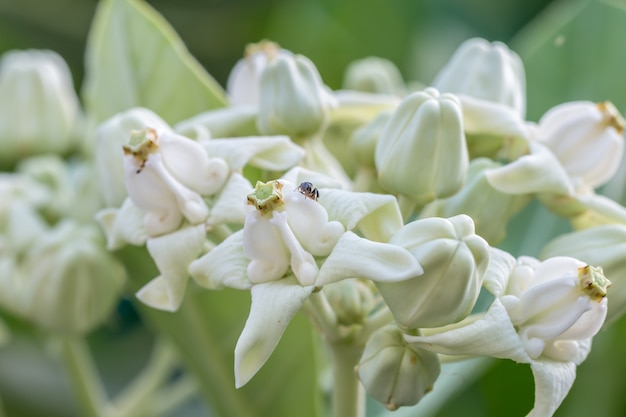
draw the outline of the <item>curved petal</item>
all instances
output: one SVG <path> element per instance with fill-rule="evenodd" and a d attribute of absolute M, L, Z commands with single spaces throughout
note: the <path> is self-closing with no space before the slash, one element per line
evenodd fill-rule
<path fill-rule="evenodd" d="M 244 253 L 243 248 L 243 231 L 238 231 L 227 238 L 221 243 L 206 254 L 192 262 L 189 266 L 188 271 L 197 284 L 205 288 L 212 289 L 219 289 L 225 287 L 245 290 L 251 288 L 252 284 L 248 278 L 247 271 L 250 260 Z"/>
<path fill-rule="evenodd" d="M 304 149 L 292 142 L 288 136 L 258 136 L 254 137 L 250 137 L 231 139 L 214 139 L 206 140 L 201 142 L 202 146 L 212 155 L 222 158 L 226 161 L 233 171 L 242 169 L 245 165 L 249 165 L 264 169 L 275 171 L 281 171 L 289 168 L 295 165 L 304 157 L 305 153 Z"/>
<path fill-rule="evenodd" d="M 219 194 L 211 207 L 209 217 L 207 221 L 208 225 L 231 224 L 243 224 L 246 212 L 246 196 L 254 189 L 249 181 L 238 172 L 233 172 L 222 190 Z"/>
<path fill-rule="evenodd" d="M 526 351 L 510 320 L 507 311 L 497 298 L 486 313 L 469 317 L 459 323 L 431 330 L 436 333 L 425 336 L 405 336 L 406 341 L 421 348 L 443 354 L 454 355 L 487 356 L 511 359 L 520 363 L 530 363 L 531 360 Z"/>
<path fill-rule="evenodd" d="M 390 195 L 350 192 L 334 189 L 322 189 L 320 193 L 319 201 L 326 209 L 330 219 L 340 221 L 349 231 L 357 227 L 367 239 L 382 242 L 388 242 L 392 235 L 404 225 L 403 220 L 396 198 Z"/>
<path fill-rule="evenodd" d="M 143 223 L 145 212 L 136 207 L 130 199 L 126 198 L 120 209 L 113 209 L 111 208 L 103 209 L 96 213 L 95 218 L 105 233 L 107 240 L 107 249 L 111 250 L 115 250 L 124 246 L 128 243 L 133 245 L 142 246 L 146 241 L 148 236 Z"/>
<path fill-rule="evenodd" d="M 315 285 L 320 286 L 348 278 L 364 278 L 380 282 L 391 282 L 405 280 L 423 274 L 423 269 L 413 255 L 407 250 L 399 246 L 395 245 L 371 241 L 360 237 L 352 232 L 346 232 L 341 237 L 333 250 L 321 267 Z"/>
<path fill-rule="evenodd" d="M 490 293 L 499 298 L 504 295 L 507 288 L 510 275 L 516 264 L 515 258 L 507 252 L 496 248 L 490 247 L 489 251 L 490 251 L 489 263 L 484 278 L 483 285 Z"/>
<path fill-rule="evenodd" d="M 292 276 L 278 281 L 254 285 L 251 291 L 252 297 L 252 302 L 249 316 L 235 348 L 235 373 L 236 387 L 240 388 L 252 378 L 268 359 L 278 343 L 287 326 L 313 290 L 313 286 L 302 287 Z"/>
<path fill-rule="evenodd" d="M 527 194 L 544 192 L 571 195 L 573 191 L 573 186 L 566 172 L 554 154 L 543 145 L 531 143 L 531 153 L 520 158 L 502 167 L 485 170 L 485 175 L 488 181 L 493 187 L 502 192 L 512 194 Z"/>
<path fill-rule="evenodd" d="M 545 362 L 533 361 L 531 364 L 535 385 L 535 398 L 534 407 L 528 415 L 528 417 L 551 417 L 560 405 L 570 390 L 576 378 L 576 365 L 572 362 Z"/>
<path fill-rule="evenodd" d="M 475 134 L 484 134 L 498 136 L 503 136 L 521 138 L 528 138 L 530 134 L 523 119 L 518 112 L 508 106 L 494 102 L 480 99 L 462 94 L 457 95 L 461 102 L 464 126 L 466 133 Z"/>
<path fill-rule="evenodd" d="M 176 311 L 183 300 L 189 274 L 188 269 L 191 262 L 195 260 L 201 252 L 205 238 L 205 230 L 203 225 L 192 227 L 186 227 L 173 233 L 154 238 L 148 239 L 147 248 L 161 274 L 138 291 L 136 295 L 143 303 L 157 309 L 168 311 Z"/>

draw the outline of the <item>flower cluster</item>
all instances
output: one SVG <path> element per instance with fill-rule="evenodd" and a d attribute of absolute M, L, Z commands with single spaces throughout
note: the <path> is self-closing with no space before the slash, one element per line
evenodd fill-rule
<path fill-rule="evenodd" d="M 504 44 L 472 38 L 464 42 L 428 86 L 413 92 L 392 63 L 376 57 L 357 61 L 346 70 L 345 90 L 331 91 L 312 62 L 267 40 L 250 46 L 230 74 L 226 91 L 212 96 L 216 103 L 184 117 L 168 108 L 141 102 L 82 114 L 64 61 L 52 52 L 33 51 L 8 53 L 0 62 L 0 164 L 10 170 L 0 175 L 0 308 L 52 333 L 82 335 L 105 321 L 127 282 L 122 261 L 129 246 L 145 247 L 146 252 L 128 252 L 159 271 L 129 285 L 139 302 L 184 321 L 176 312 L 194 303 L 193 294 L 226 288 L 251 292 L 250 312 L 234 347 L 235 388 L 248 384 L 272 355 L 291 321 L 302 310 L 327 346 L 335 372 L 333 406 L 336 415 L 357 416 L 361 389 L 390 409 L 413 405 L 438 387 L 443 362 L 485 355 L 530 364 L 535 380 L 534 416 L 552 416 L 574 383 L 577 366 L 589 355 L 592 340 L 608 318 L 623 312 L 625 304 L 623 247 L 626 240 L 626 208 L 595 192 L 618 172 L 623 151 L 624 119 L 610 102 L 567 102 L 549 109 L 537 123 L 526 120 L 525 73 L 521 59 Z M 533 201 L 570 220 L 576 231 L 551 241 L 540 259 L 499 249 L 515 216 Z M 91 100 L 101 79 L 94 77 L 88 83 Z M 31 106 L 43 113 L 11 113 L 12 104 L 20 111 Z M 615 283 L 615 294 L 606 291 L 611 284 L 601 267 Z M 60 158 L 72 152 L 81 156 L 71 161 Z"/>

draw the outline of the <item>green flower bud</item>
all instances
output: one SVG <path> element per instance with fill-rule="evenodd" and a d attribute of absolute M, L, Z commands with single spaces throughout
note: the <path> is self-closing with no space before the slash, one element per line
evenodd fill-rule
<path fill-rule="evenodd" d="M 21 158 L 40 153 L 67 153 L 74 144 L 76 124 L 80 116 L 79 102 L 73 87 L 70 71 L 62 57 L 52 51 L 36 50 L 12 51 L 5 53 L 0 61 L 0 164 L 10 164 Z"/>
<path fill-rule="evenodd" d="M 60 224 L 35 242 L 25 256 L 15 278 L 15 297 L 21 304 L 21 312 L 30 320 L 44 329 L 65 334 L 86 333 L 104 321 L 117 301 L 119 293 L 125 281 L 125 273 L 123 267 L 105 249 L 103 240 L 95 226 L 83 226 L 68 221 Z"/>
<path fill-rule="evenodd" d="M 269 61 L 260 78 L 260 97 L 257 124 L 260 132 L 267 135 L 282 134 L 288 135 L 293 139 L 304 139 L 312 136 L 328 123 L 330 107 L 334 105 L 334 99 L 328 89 L 323 83 L 315 66 L 308 58 L 301 56 L 278 55 Z"/>
<path fill-rule="evenodd" d="M 360 280 L 345 280 L 330 285 L 324 286 L 323 291 L 329 303 L 336 315 L 338 324 L 344 326 L 359 325 L 363 324 L 368 316 L 379 303 L 380 299 L 377 295 L 377 291 L 370 281 Z"/>
<path fill-rule="evenodd" d="M 391 238 L 390 243 L 406 248 L 413 254 L 424 270 L 424 274 L 408 280 L 394 283 L 377 283 L 378 288 L 400 328 L 410 329 L 438 327 L 457 322 L 469 315 L 478 297 L 489 259 L 489 246 L 485 240 L 474 233 L 474 223 L 468 215 L 459 215 L 449 219 L 441 218 L 428 218 L 415 221 L 406 225 Z"/>
<path fill-rule="evenodd" d="M 501 192 L 492 187 L 487 180 L 484 171 L 491 168 L 499 167 L 501 164 L 485 158 L 480 158 L 471 161 L 468 171 L 467 183 L 458 193 L 447 199 L 437 200 L 425 207 L 421 214 L 422 217 L 450 217 L 461 214 L 469 215 L 475 223 L 476 233 L 493 245 L 504 239 L 507 225 L 510 219 L 530 201 L 531 197 L 527 195 L 514 195 Z"/>
<path fill-rule="evenodd" d="M 449 93 L 440 95 L 437 90 L 430 88 L 423 91 L 414 93 L 406 97 L 394 113 L 381 134 L 376 146 L 375 161 L 379 180 L 382 186 L 391 192 L 407 196 L 419 204 L 425 204 L 435 199 L 448 197 L 456 193 L 463 185 L 469 161 L 465 138 L 460 104 L 457 98 Z"/>
<path fill-rule="evenodd" d="M 360 91 L 371 93 L 376 93 L 400 95 L 404 94 L 405 88 L 402 76 L 395 64 L 391 61 L 383 58 L 375 57 L 369 57 L 352 62 L 347 68 L 344 76 L 343 87 L 344 89 Z"/>
<path fill-rule="evenodd" d="M 417 404 L 423 396 L 432 390 L 434 384 L 440 373 L 440 364 L 437 354 L 408 345 L 399 329 L 393 325 L 389 325 L 380 329 L 374 333 L 367 343 L 360 362 L 357 369 L 359 378 L 369 395 L 381 402 L 390 410 L 394 410 L 402 406 Z"/>
<path fill-rule="evenodd" d="M 501 42 L 495 42 L 491 43 L 483 39 L 474 38 L 468 40 L 461 44 L 448 63 L 442 69 L 436 77 L 432 85 L 440 91 L 466 95 L 478 99 L 503 104 L 515 110 L 520 116 L 524 117 L 526 104 L 525 77 L 523 63 L 518 55 Z"/>

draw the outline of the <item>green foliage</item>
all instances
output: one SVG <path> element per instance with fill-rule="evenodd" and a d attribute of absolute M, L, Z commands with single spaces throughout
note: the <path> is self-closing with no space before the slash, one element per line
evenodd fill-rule
<path fill-rule="evenodd" d="M 164 18 L 146 4 L 136 0 L 105 0 L 99 4 L 89 37 L 86 55 L 86 74 L 83 92 L 87 112 L 97 122 L 101 122 L 117 113 L 133 107 L 147 107 L 154 111 L 171 124 L 205 111 L 225 106 L 225 94 L 217 83 L 188 52 L 180 39 Z"/>

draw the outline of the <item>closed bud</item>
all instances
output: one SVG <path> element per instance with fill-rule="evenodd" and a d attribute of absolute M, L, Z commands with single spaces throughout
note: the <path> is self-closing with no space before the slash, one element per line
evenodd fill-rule
<path fill-rule="evenodd" d="M 44 329 L 65 334 L 85 333 L 102 323 L 110 313 L 117 300 L 125 279 L 124 269 L 105 248 L 96 226 L 81 226 L 72 222 L 63 222 L 36 241 L 26 254 L 15 278 L 15 297 L 20 303 L 19 309 L 25 317 Z"/>
<path fill-rule="evenodd" d="M 362 325 L 370 313 L 378 306 L 380 299 L 377 295 L 377 291 L 370 281 L 360 280 L 355 279 L 353 280 L 344 280 L 323 287 L 323 291 L 329 303 L 336 315 L 338 324 L 342 326 Z"/>
<path fill-rule="evenodd" d="M 485 240 L 474 233 L 474 223 L 468 215 L 459 215 L 448 219 L 442 218 L 430 218 L 414 221 L 406 225 L 391 238 L 390 243 L 403 247 L 409 250 L 424 269 L 424 274 L 408 280 L 394 283 L 377 283 L 378 288 L 400 328 L 411 330 L 412 329 L 438 327 L 457 322 L 469 315 L 478 297 L 489 259 L 489 246 Z"/>
<path fill-rule="evenodd" d="M 437 354 L 408 345 L 399 329 L 392 324 L 377 330 L 368 341 L 357 369 L 359 378 L 369 395 L 381 402 L 390 410 L 395 410 L 401 406 L 405 406 L 417 404 L 423 396 L 432 390 L 434 384 L 440 373 L 440 365 Z"/>
<path fill-rule="evenodd" d="M 5 52 L 0 61 L 0 164 L 12 164 L 18 159 L 41 153 L 54 153 L 63 154 L 71 150 L 75 143 L 76 128 L 80 115 L 79 101 L 73 87 L 70 71 L 62 57 L 52 51 L 39 50 Z"/>
<path fill-rule="evenodd" d="M 384 188 L 394 193 L 407 196 L 418 204 L 425 204 L 437 198 L 446 198 L 457 192 L 463 185 L 469 161 L 465 138 L 460 104 L 457 98 L 449 93 L 440 95 L 437 90 L 430 88 L 423 91 L 414 93 L 406 97 L 393 114 L 383 130 L 376 146 L 375 160 L 379 181 Z"/>
<path fill-rule="evenodd" d="M 288 135 L 295 140 L 309 138 L 326 126 L 329 120 L 330 109 L 335 105 L 334 99 L 328 89 L 323 83 L 315 65 L 307 58 L 300 55 L 292 56 L 278 55 L 269 61 L 260 78 L 260 98 L 257 124 L 260 132 L 267 135 L 284 134 Z"/>
<path fill-rule="evenodd" d="M 383 58 L 375 57 L 369 57 L 352 62 L 347 68 L 344 76 L 343 87 L 345 89 L 360 91 L 370 93 L 402 95 L 405 90 L 403 79 L 397 67 L 393 62 Z"/>
<path fill-rule="evenodd" d="M 450 60 L 438 74 L 432 84 L 436 88 L 443 92 L 466 95 L 478 99 L 503 104 L 515 110 L 520 116 L 524 117 L 526 104 L 525 75 L 522 61 L 516 53 L 512 51 L 504 44 L 500 42 L 491 43 L 483 39 L 475 38 L 468 40 L 461 44 Z"/>
<path fill-rule="evenodd" d="M 614 106 L 609 102 L 596 103 L 585 101 L 563 103 L 554 107 L 544 114 L 540 120 L 537 132 L 537 140 L 548 147 L 555 155 L 571 179 L 575 188 L 580 190 L 581 187 L 594 188 L 607 182 L 616 173 L 622 157 L 624 145 L 624 139 L 623 135 L 625 123 L 623 118 Z"/>
<path fill-rule="evenodd" d="M 392 114 L 390 111 L 381 111 L 371 122 L 355 130 L 350 137 L 348 148 L 351 154 L 358 164 L 367 167 L 375 168 L 375 155 L 376 145 L 381 134 Z"/>

